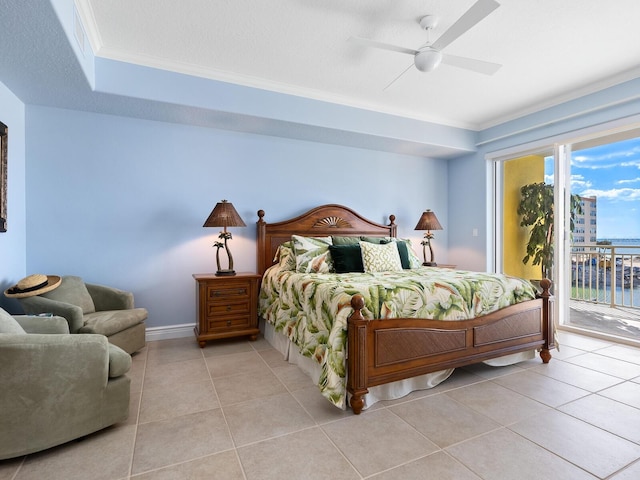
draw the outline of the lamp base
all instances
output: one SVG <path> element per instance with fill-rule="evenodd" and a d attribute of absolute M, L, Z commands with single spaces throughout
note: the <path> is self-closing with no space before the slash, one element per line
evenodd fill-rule
<path fill-rule="evenodd" d="M 425 262 L 421 265 L 426 266 L 437 266 L 437 263 L 435 262 Z"/>
<path fill-rule="evenodd" d="M 237 273 L 233 270 L 226 269 L 228 270 L 218 270 L 215 275 L 218 276 L 232 276 L 236 274 Z"/>

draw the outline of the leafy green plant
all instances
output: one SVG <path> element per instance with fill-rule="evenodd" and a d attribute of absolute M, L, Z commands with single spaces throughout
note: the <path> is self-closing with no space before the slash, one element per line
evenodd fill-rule
<path fill-rule="evenodd" d="M 524 185 L 521 189 L 521 198 L 517 212 L 521 217 L 520 226 L 530 227 L 530 234 L 526 249 L 526 254 L 522 261 L 526 264 L 531 260 L 533 265 L 541 265 L 543 278 L 549 278 L 552 271 L 554 251 L 553 241 L 554 237 L 554 186 L 540 182 Z M 574 230 L 575 215 L 583 213 L 579 196 L 572 193 L 570 203 L 570 232 Z"/>

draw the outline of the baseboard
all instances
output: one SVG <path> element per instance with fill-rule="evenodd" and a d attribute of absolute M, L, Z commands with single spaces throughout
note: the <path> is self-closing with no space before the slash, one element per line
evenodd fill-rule
<path fill-rule="evenodd" d="M 173 325 L 160 327 L 152 327 L 146 329 L 146 341 L 153 341 L 194 336 L 194 332 L 195 322 L 190 324 Z"/>

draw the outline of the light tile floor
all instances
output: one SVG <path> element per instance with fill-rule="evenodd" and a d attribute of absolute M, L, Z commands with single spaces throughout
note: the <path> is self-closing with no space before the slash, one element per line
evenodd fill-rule
<path fill-rule="evenodd" d="M 154 342 L 133 357 L 131 413 L 128 421 L 59 447 L 25 457 L 0 462 L 0 480 L 55 479 L 73 480 L 242 479 L 435 479 L 439 480 L 518 479 L 595 479 L 628 480 L 640 478 L 640 349 L 561 331 L 561 349 L 547 366 L 538 359 L 507 367 L 491 367 L 480 364 L 457 370 L 452 377 L 434 389 L 416 392 L 400 400 L 379 403 L 359 416 L 338 410 L 323 399 L 298 368 L 285 363 L 263 338 L 253 343 L 242 339 L 210 343 L 201 350 L 192 337 Z"/>

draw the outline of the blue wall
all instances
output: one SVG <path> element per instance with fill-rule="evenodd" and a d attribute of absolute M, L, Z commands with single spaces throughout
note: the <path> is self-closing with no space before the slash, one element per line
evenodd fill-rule
<path fill-rule="evenodd" d="M 25 197 L 25 108 L 22 102 L 0 82 L 0 119 L 8 128 L 8 151 L 7 220 L 7 232 L 0 233 L 0 289 L 3 291 L 14 284 L 16 280 L 25 276 L 26 254 L 26 231 L 25 214 L 26 210 Z M 0 306 L 12 312 L 18 311 L 17 301 L 8 299 L 3 294 L 0 298 Z"/>
<path fill-rule="evenodd" d="M 195 322 L 194 273 L 208 273 L 216 271 L 214 244 L 219 231 L 201 227 L 214 205 L 223 198 L 232 202 L 248 227 L 232 229 L 232 247 L 236 271 L 254 271 L 256 263 L 255 228 L 258 208 L 266 211 L 265 221 L 281 221 L 324 203 L 341 203 L 380 223 L 387 223 L 389 214 L 395 214 L 400 236 L 413 238 L 415 251 L 421 256 L 421 233 L 412 230 L 424 208 L 434 209 L 445 229 L 437 234 L 435 245 L 439 261 L 446 262 L 448 216 L 447 193 L 448 174 L 446 161 L 260 135 L 28 105 L 26 122 L 28 159 L 26 168 L 27 226 L 27 273 L 78 274 L 90 282 L 107 284 L 135 292 L 136 304 L 150 309 L 149 328 Z"/>

